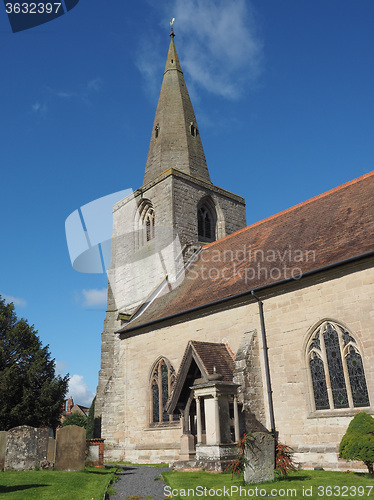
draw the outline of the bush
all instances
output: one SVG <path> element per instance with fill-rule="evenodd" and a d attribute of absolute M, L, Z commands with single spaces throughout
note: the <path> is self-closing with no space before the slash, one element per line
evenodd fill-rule
<path fill-rule="evenodd" d="M 373 465 L 374 463 L 374 418 L 364 412 L 359 412 L 350 423 L 346 432 L 341 441 L 339 448 L 339 456 L 347 460 L 358 460 L 363 462 L 367 467 L 370 474 L 374 475 Z"/>
<path fill-rule="evenodd" d="M 87 424 L 87 417 L 77 412 L 74 412 L 69 415 L 64 419 L 62 423 L 62 427 L 64 427 L 70 425 L 76 425 L 81 427 L 86 428 Z"/>
<path fill-rule="evenodd" d="M 294 454 L 294 450 L 288 446 L 283 444 L 276 440 L 276 462 L 275 467 L 276 471 L 281 477 L 286 478 L 289 472 L 298 471 L 298 463 L 294 461 L 293 454 Z"/>
<path fill-rule="evenodd" d="M 95 404 L 96 396 L 95 396 L 91 404 L 87 420 L 86 432 L 86 436 L 88 440 L 94 438 L 94 420 Z"/>

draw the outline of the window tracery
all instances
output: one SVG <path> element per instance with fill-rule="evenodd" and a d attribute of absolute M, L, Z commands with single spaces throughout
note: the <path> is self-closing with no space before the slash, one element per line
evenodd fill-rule
<path fill-rule="evenodd" d="M 198 237 L 199 241 L 203 241 L 207 242 L 214 241 L 216 237 L 215 233 L 216 219 L 215 215 L 209 206 L 205 203 L 198 208 L 197 218 L 198 220 Z"/>
<path fill-rule="evenodd" d="M 138 245 L 136 246 L 140 247 L 144 245 L 155 237 L 155 212 L 153 207 L 151 203 L 147 200 L 143 200 L 138 210 Z"/>
<path fill-rule="evenodd" d="M 171 394 L 175 380 L 176 375 L 173 367 L 169 361 L 165 358 L 160 358 L 156 363 L 152 371 L 150 383 L 151 407 L 150 415 L 151 417 L 151 424 L 159 424 L 171 422 L 179 420 L 179 415 L 169 415 L 165 410 L 165 406 Z"/>
<path fill-rule="evenodd" d="M 340 324 L 330 321 L 324 321 L 313 333 L 309 342 L 307 350 L 308 365 L 312 383 L 314 397 L 315 409 L 320 410 L 347 408 L 366 407 L 370 405 L 361 353 L 354 337 Z"/>

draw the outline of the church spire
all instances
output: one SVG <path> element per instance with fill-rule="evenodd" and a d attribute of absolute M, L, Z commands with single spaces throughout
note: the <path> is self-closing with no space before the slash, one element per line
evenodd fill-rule
<path fill-rule="evenodd" d="M 173 26 L 171 22 L 170 44 L 158 103 L 155 116 L 146 165 L 143 185 L 154 180 L 164 171 L 173 168 L 191 176 L 211 183 L 203 149 L 195 116 L 185 82 L 175 46 Z"/>

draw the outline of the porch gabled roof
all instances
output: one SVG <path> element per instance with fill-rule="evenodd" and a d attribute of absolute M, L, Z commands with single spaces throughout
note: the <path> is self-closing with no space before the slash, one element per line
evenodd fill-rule
<path fill-rule="evenodd" d="M 181 404 L 184 406 L 189 396 L 190 388 L 193 384 L 196 378 L 201 378 L 205 383 L 221 375 L 220 379 L 225 382 L 232 382 L 235 364 L 232 356 L 226 345 L 222 343 L 216 343 L 196 341 L 189 341 L 184 354 L 182 360 L 174 385 L 172 393 L 166 405 L 166 411 L 173 413 L 176 407 Z"/>

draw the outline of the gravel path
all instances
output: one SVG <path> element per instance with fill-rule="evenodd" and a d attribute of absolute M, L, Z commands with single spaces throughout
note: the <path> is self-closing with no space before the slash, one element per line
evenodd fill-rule
<path fill-rule="evenodd" d="M 168 467 L 159 467 L 130 465 L 121 465 L 122 472 L 118 473 L 120 480 L 112 486 L 117 493 L 114 495 L 110 495 L 110 500 L 127 500 L 133 498 L 139 500 L 144 499 L 161 500 L 165 500 L 164 491 L 164 487 L 165 485 L 161 478 L 159 481 L 154 479 L 161 477 L 162 472 L 170 470 Z"/>

